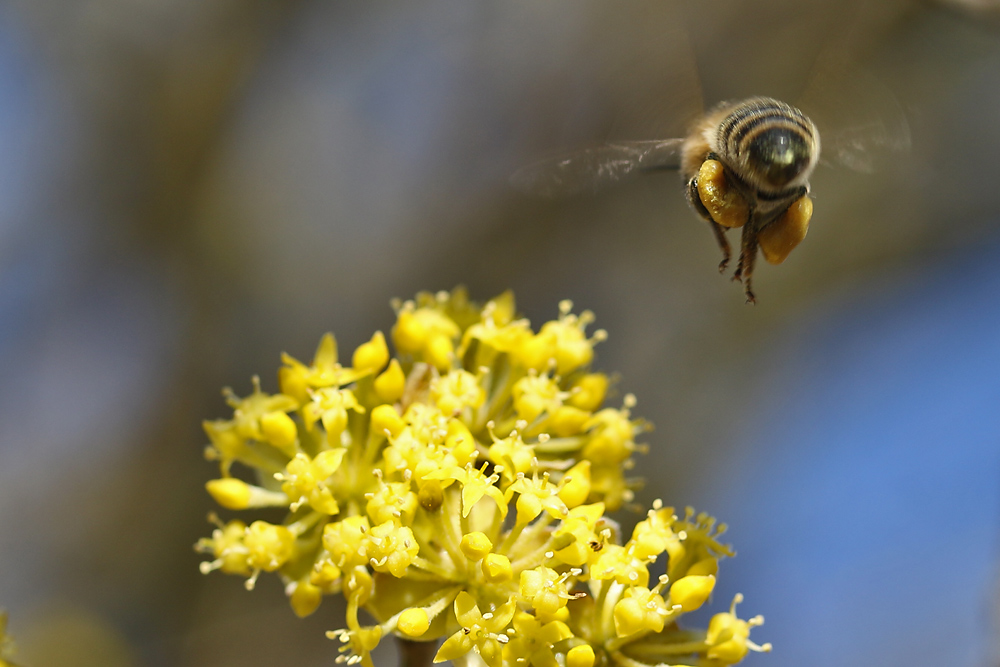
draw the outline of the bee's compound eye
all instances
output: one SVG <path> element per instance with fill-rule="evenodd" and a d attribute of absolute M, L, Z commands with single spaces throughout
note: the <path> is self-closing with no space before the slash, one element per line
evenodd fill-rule
<path fill-rule="evenodd" d="M 791 128 L 778 126 L 768 128 L 758 133 L 750 143 L 748 151 L 749 166 L 753 173 L 774 188 L 782 188 L 799 176 L 811 162 L 811 148 L 807 139 L 801 132 Z"/>

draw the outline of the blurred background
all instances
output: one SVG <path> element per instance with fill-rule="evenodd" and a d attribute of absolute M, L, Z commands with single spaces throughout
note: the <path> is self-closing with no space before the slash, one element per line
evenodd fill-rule
<path fill-rule="evenodd" d="M 754 639 L 774 642 L 774 654 L 748 657 L 747 665 L 1000 665 L 1000 104 L 1000 24 L 995 3 L 900 0 L 676 0 L 659 2 L 414 0 L 405 3 L 236 0 L 13 0 L 0 5 L 0 592 L 23 661 L 33 667 L 81 666 L 331 665 L 337 648 L 322 632 L 342 626 L 342 611 L 331 601 L 304 622 L 294 617 L 274 576 L 247 594 L 238 578 L 199 575 L 192 543 L 210 531 L 201 420 L 227 416 L 221 386 L 246 395 L 254 373 L 274 392 L 280 351 L 308 360 L 323 332 L 334 331 L 346 350 L 394 322 L 389 299 L 464 284 L 481 300 L 513 287 L 522 312 L 536 324 L 556 315 L 560 298 L 593 310 L 611 338 L 599 347 L 597 365 L 640 399 L 635 413 L 656 423 L 640 468 L 649 481 L 637 500 L 696 505 L 728 522 L 739 557 L 724 563 L 713 611 L 743 591 L 742 614 L 768 617 Z M 719 252 L 708 228 L 688 209 L 676 173 L 657 174 L 590 196 L 543 201 L 510 188 L 509 174 L 544 154 L 612 140 L 678 137 L 703 106 L 756 93 L 799 103 L 831 132 L 868 120 L 910 133 L 910 151 L 880 156 L 873 174 L 820 165 L 812 181 L 816 212 L 809 237 L 780 268 L 761 264 L 755 276 L 757 307 L 745 306 L 741 289 L 716 273 Z"/>

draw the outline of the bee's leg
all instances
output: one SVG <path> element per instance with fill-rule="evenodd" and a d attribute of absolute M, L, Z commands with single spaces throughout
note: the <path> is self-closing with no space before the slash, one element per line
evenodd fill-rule
<path fill-rule="evenodd" d="M 747 303 L 755 303 L 755 296 L 752 290 L 752 276 L 758 248 L 758 237 L 755 224 L 746 224 L 743 229 L 741 244 L 741 250 L 736 271 L 733 277 L 733 281 L 738 281 L 743 283 Z"/>
<path fill-rule="evenodd" d="M 772 264 L 779 264 L 783 262 L 794 248 L 805 238 L 812 213 L 812 201 L 805 193 L 804 187 L 802 194 L 775 220 L 761 229 L 758 235 L 758 242 L 764 259 Z"/>
<path fill-rule="evenodd" d="M 719 273 L 724 272 L 729 263 L 731 256 L 731 249 L 725 234 L 727 228 L 715 222 L 710 213 L 702 201 L 698 189 L 698 177 L 694 176 L 689 180 L 686 193 L 688 201 L 692 208 L 702 217 L 708 222 L 715 236 L 717 242 L 723 254 L 723 258 L 719 265 Z"/>
<path fill-rule="evenodd" d="M 710 219 L 709 224 L 713 231 L 720 249 L 722 250 L 723 258 L 718 267 L 720 274 L 725 271 L 731 259 L 731 249 L 725 234 L 727 228 Z"/>

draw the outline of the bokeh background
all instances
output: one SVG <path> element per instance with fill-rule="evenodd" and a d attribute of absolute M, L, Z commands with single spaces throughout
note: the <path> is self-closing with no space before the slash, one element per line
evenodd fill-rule
<path fill-rule="evenodd" d="M 236 578 L 200 575 L 191 545 L 210 530 L 201 420 L 226 416 L 221 386 L 247 394 L 254 373 L 273 391 L 281 350 L 308 360 L 322 332 L 333 330 L 346 350 L 393 323 L 389 298 L 464 284 L 480 299 L 513 287 L 522 312 L 536 323 L 555 315 L 563 297 L 594 311 L 611 338 L 599 347 L 598 365 L 640 399 L 636 412 L 657 425 L 640 468 L 650 481 L 637 500 L 696 505 L 725 519 L 740 556 L 724 563 L 715 608 L 744 591 L 743 614 L 768 617 L 754 638 L 775 643 L 773 655 L 748 657 L 747 665 L 1000 665 L 1000 28 L 995 3 L 900 0 L 677 0 L 658 2 L 413 0 L 409 3 L 246 0 L 13 0 L 0 5 L 0 589 L 23 660 L 33 667 L 330 665 L 336 649 L 322 631 L 341 626 L 340 608 L 329 602 L 305 622 L 294 618 L 274 576 L 248 594 Z M 594 195 L 543 201 L 510 188 L 508 175 L 541 155 L 609 140 L 678 137 L 703 105 L 753 94 L 780 96 L 837 125 L 906 122 L 910 150 L 880 156 L 874 174 L 820 166 L 813 180 L 815 215 L 809 238 L 782 266 L 758 268 L 756 308 L 744 305 L 740 288 L 717 274 L 718 251 L 709 231 L 687 208 L 676 174 L 656 174 Z"/>

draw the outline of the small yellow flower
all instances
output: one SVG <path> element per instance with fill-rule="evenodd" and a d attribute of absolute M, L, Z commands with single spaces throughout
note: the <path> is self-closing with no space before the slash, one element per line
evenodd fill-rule
<path fill-rule="evenodd" d="M 376 572 L 388 572 L 397 577 L 402 577 L 406 570 L 418 553 L 419 547 L 410 528 L 405 526 L 399 526 L 391 520 L 376 526 L 369 531 L 366 552 L 369 557 L 369 563 Z"/>
<path fill-rule="evenodd" d="M 618 465 L 629 457 L 635 448 L 634 437 L 639 429 L 630 421 L 628 411 L 608 408 L 598 412 L 584 424 L 584 428 L 593 431 L 592 438 L 583 451 L 583 457 L 595 463 L 605 465 Z"/>
<path fill-rule="evenodd" d="M 444 370 L 450 367 L 454 354 L 454 340 L 460 335 L 461 331 L 457 324 L 444 313 L 436 308 L 427 306 L 417 308 L 413 301 L 403 304 L 397 315 L 397 322 L 392 331 L 392 337 L 398 351 L 402 354 L 408 354 L 427 362 L 439 370 Z"/>
<path fill-rule="evenodd" d="M 392 359 L 388 368 L 375 379 L 374 384 L 375 391 L 379 398 L 387 402 L 394 402 L 400 399 L 404 392 L 406 379 L 398 360 Z"/>
<path fill-rule="evenodd" d="M 464 469 L 456 466 L 439 470 L 425 476 L 425 479 L 452 481 L 458 482 L 462 488 L 462 516 L 467 517 L 474 506 L 485 496 L 489 496 L 496 504 L 502 516 L 506 516 L 507 504 L 502 493 L 495 483 L 499 478 L 498 474 L 487 476 L 481 471 L 474 468 L 469 464 Z"/>
<path fill-rule="evenodd" d="M 225 525 L 221 525 L 213 531 L 211 538 L 201 538 L 195 548 L 200 552 L 213 554 L 215 560 L 202 563 L 200 568 L 203 574 L 218 569 L 226 573 L 244 576 L 250 576 L 252 570 L 248 561 L 248 550 L 244 543 L 247 527 L 242 521 L 232 521 Z"/>
<path fill-rule="evenodd" d="M 284 365 L 279 371 L 279 382 L 282 393 L 295 399 L 299 405 L 308 402 L 310 390 L 345 385 L 364 375 L 367 371 L 357 372 L 349 368 L 343 368 L 338 362 L 338 353 L 336 340 L 332 334 L 327 333 L 322 338 L 310 366 L 305 365 L 286 354 L 281 355 Z"/>
<path fill-rule="evenodd" d="M 341 448 L 322 452 L 312 459 L 304 453 L 297 454 L 287 465 L 284 471 L 274 475 L 275 479 L 282 481 L 282 490 L 286 496 L 292 500 L 291 508 L 294 512 L 303 504 L 307 503 L 317 511 L 329 515 L 336 515 L 339 511 L 339 507 L 328 484 L 329 479 L 340 466 L 346 451 Z"/>
<path fill-rule="evenodd" d="M 659 632 L 663 630 L 665 620 L 669 615 L 665 601 L 660 595 L 642 586 L 635 586 L 627 589 L 624 597 L 614 606 L 614 615 L 615 629 L 618 637 L 627 637 L 642 632 Z"/>
<path fill-rule="evenodd" d="M 604 540 L 599 532 L 599 525 L 602 520 L 605 507 L 601 502 L 589 505 L 581 505 L 570 510 L 554 533 L 554 558 L 569 566 L 580 566 L 591 563 L 600 557 L 605 547 Z M 594 571 L 591 567 L 591 577 Z"/>
<path fill-rule="evenodd" d="M 464 369 L 455 369 L 445 375 L 432 379 L 430 385 L 430 396 L 442 413 L 449 416 L 459 412 L 466 408 L 473 409 L 479 408 L 485 400 L 486 394 L 477 377 Z"/>
<path fill-rule="evenodd" d="M 543 623 L 531 614 L 521 611 L 516 613 L 513 619 L 514 636 L 503 649 L 504 660 L 509 664 L 524 667 L 556 667 L 559 663 L 556 657 L 556 645 L 574 635 L 566 623 L 556 620 Z"/>
<path fill-rule="evenodd" d="M 260 416 L 260 427 L 266 441 L 273 445 L 277 448 L 290 455 L 294 455 L 294 445 L 297 439 L 297 427 L 293 419 L 283 411 L 275 410 Z"/>
<path fill-rule="evenodd" d="M 735 614 L 735 608 L 742 600 L 742 595 L 738 594 L 734 599 L 728 612 L 716 614 L 710 621 L 705 641 L 710 646 L 706 653 L 708 658 L 719 661 L 721 665 L 728 665 L 740 662 L 749 650 L 754 650 L 760 652 L 770 652 L 771 644 L 758 645 L 749 640 L 750 628 L 764 624 L 763 617 L 758 616 L 745 621 L 738 618 Z"/>
<path fill-rule="evenodd" d="M 369 519 L 364 516 L 351 516 L 341 521 L 326 524 L 323 531 L 322 541 L 333 563 L 340 569 L 344 569 L 367 564 L 366 545 L 366 536 L 370 528 Z"/>
<path fill-rule="evenodd" d="M 373 437 L 380 437 L 385 434 L 389 437 L 398 437 L 399 433 L 407 426 L 401 416 L 393 406 L 389 405 L 380 405 L 372 409 L 370 426 Z"/>
<path fill-rule="evenodd" d="M 449 637 L 441 646 L 434 658 L 435 663 L 459 658 L 474 649 L 489 667 L 500 667 L 502 663 L 502 646 L 509 641 L 509 636 L 504 633 L 508 628 L 516 610 L 515 601 L 511 599 L 493 611 L 486 614 L 481 612 L 473 597 L 469 593 L 462 591 L 456 599 L 454 606 L 456 618 L 461 629 Z"/>
<path fill-rule="evenodd" d="M 690 612 L 701 607 L 708 598 L 715 586 L 715 576 L 710 575 L 687 575 L 674 582 L 670 587 L 670 600 L 672 605 L 679 605 L 684 612 Z"/>
<path fill-rule="evenodd" d="M 550 618 L 566 605 L 567 601 L 572 597 L 568 592 L 564 577 L 562 577 L 552 569 L 544 566 L 539 566 L 533 569 L 522 571 L 520 579 L 520 597 L 543 617 Z"/>
<path fill-rule="evenodd" d="M 292 555 L 294 548 L 294 537 L 290 530 L 283 526 L 271 524 L 264 521 L 255 521 L 248 527 L 244 541 L 248 554 L 247 562 L 251 568 L 271 572 L 281 567 Z"/>
<path fill-rule="evenodd" d="M 591 488 L 590 471 L 591 463 L 585 460 L 578 463 L 568 470 L 562 481 L 558 494 L 568 508 L 574 508 L 584 503 L 589 495 Z"/>
<path fill-rule="evenodd" d="M 507 489 L 505 497 L 508 504 L 516 492 L 518 496 L 515 507 L 517 511 L 517 524 L 523 526 L 533 521 L 542 511 L 546 511 L 555 518 L 560 518 L 568 513 L 568 509 L 559 494 L 559 489 L 549 481 L 548 475 L 538 476 L 536 475 L 529 479 L 524 474 L 519 472 L 516 479 Z"/>
<path fill-rule="evenodd" d="M 384 368 L 390 358 L 389 351 L 384 336 L 381 331 L 377 331 L 373 336 L 369 342 L 363 344 L 356 349 L 352 358 L 352 364 L 355 371 L 364 372 L 377 372 Z"/>
<path fill-rule="evenodd" d="M 531 471 L 536 458 L 534 446 L 525 443 L 518 433 L 514 430 L 509 437 L 494 440 L 487 452 L 488 459 L 493 463 L 502 467 L 506 479 L 512 479 Z"/>
<path fill-rule="evenodd" d="M 609 385 L 609 378 L 604 373 L 590 373 L 582 376 L 570 389 L 567 401 L 570 405 L 588 412 L 592 412 L 598 409 L 605 399 Z"/>
<path fill-rule="evenodd" d="M 623 546 L 611 544 L 604 547 L 591 569 L 591 574 L 595 579 L 602 580 L 612 579 L 622 585 L 643 587 L 648 585 L 650 560 L 638 558 L 633 551 Z"/>
<path fill-rule="evenodd" d="M 490 552 L 494 545 L 485 534 L 479 531 L 475 531 L 463 536 L 460 545 L 462 552 L 469 560 L 478 561 L 486 557 Z"/>
<path fill-rule="evenodd" d="M 409 608 L 400 615 L 397 626 L 405 636 L 414 638 L 422 636 L 429 628 L 430 624 L 430 620 L 426 611 L 421 608 Z"/>
<path fill-rule="evenodd" d="M 554 414 L 562 405 L 563 399 L 569 395 L 560 390 L 558 383 L 546 375 L 529 374 L 516 382 L 512 389 L 512 396 L 514 408 L 519 418 L 530 424 L 544 414 Z"/>
<path fill-rule="evenodd" d="M 482 569 L 485 580 L 489 583 L 500 583 L 510 581 L 513 575 L 513 569 L 509 558 L 502 554 L 489 553 L 483 558 Z"/>
<path fill-rule="evenodd" d="M 228 509 L 239 510 L 251 508 L 276 507 L 285 507 L 289 506 L 289 500 L 285 493 L 271 491 L 260 486 L 252 485 L 234 478 L 223 478 L 210 481 L 206 483 L 206 488 L 218 504 Z"/>
<path fill-rule="evenodd" d="M 368 516 L 377 524 L 393 521 L 404 524 L 409 523 L 416 512 L 418 507 L 418 496 L 411 489 L 411 484 L 404 482 L 396 482 L 386 483 L 379 477 L 377 490 L 366 494 L 367 501 L 366 508 Z"/>
<path fill-rule="evenodd" d="M 309 616 L 318 608 L 322 600 L 323 590 L 317 585 L 308 579 L 304 579 L 290 584 L 289 600 L 292 608 L 296 615 L 302 618 Z"/>
<path fill-rule="evenodd" d="M 593 647 L 588 644 L 576 645 L 568 651 L 566 655 L 566 667 L 591 667 L 595 664 L 596 658 Z"/>
<path fill-rule="evenodd" d="M 312 401 L 303 408 L 302 412 L 307 429 L 312 429 L 317 420 L 321 420 L 329 446 L 338 447 L 342 445 L 341 437 L 348 424 L 349 409 L 360 413 L 366 411 L 358 402 L 352 391 L 348 389 L 324 388 L 314 391 Z"/>
<path fill-rule="evenodd" d="M 357 660 L 347 659 L 348 664 L 360 664 L 364 667 L 375 667 L 371 657 L 371 652 L 378 646 L 383 633 L 380 626 L 358 626 L 349 631 L 331 631 L 326 634 L 330 639 L 339 639 L 343 645 L 340 650 L 351 654 Z"/>

